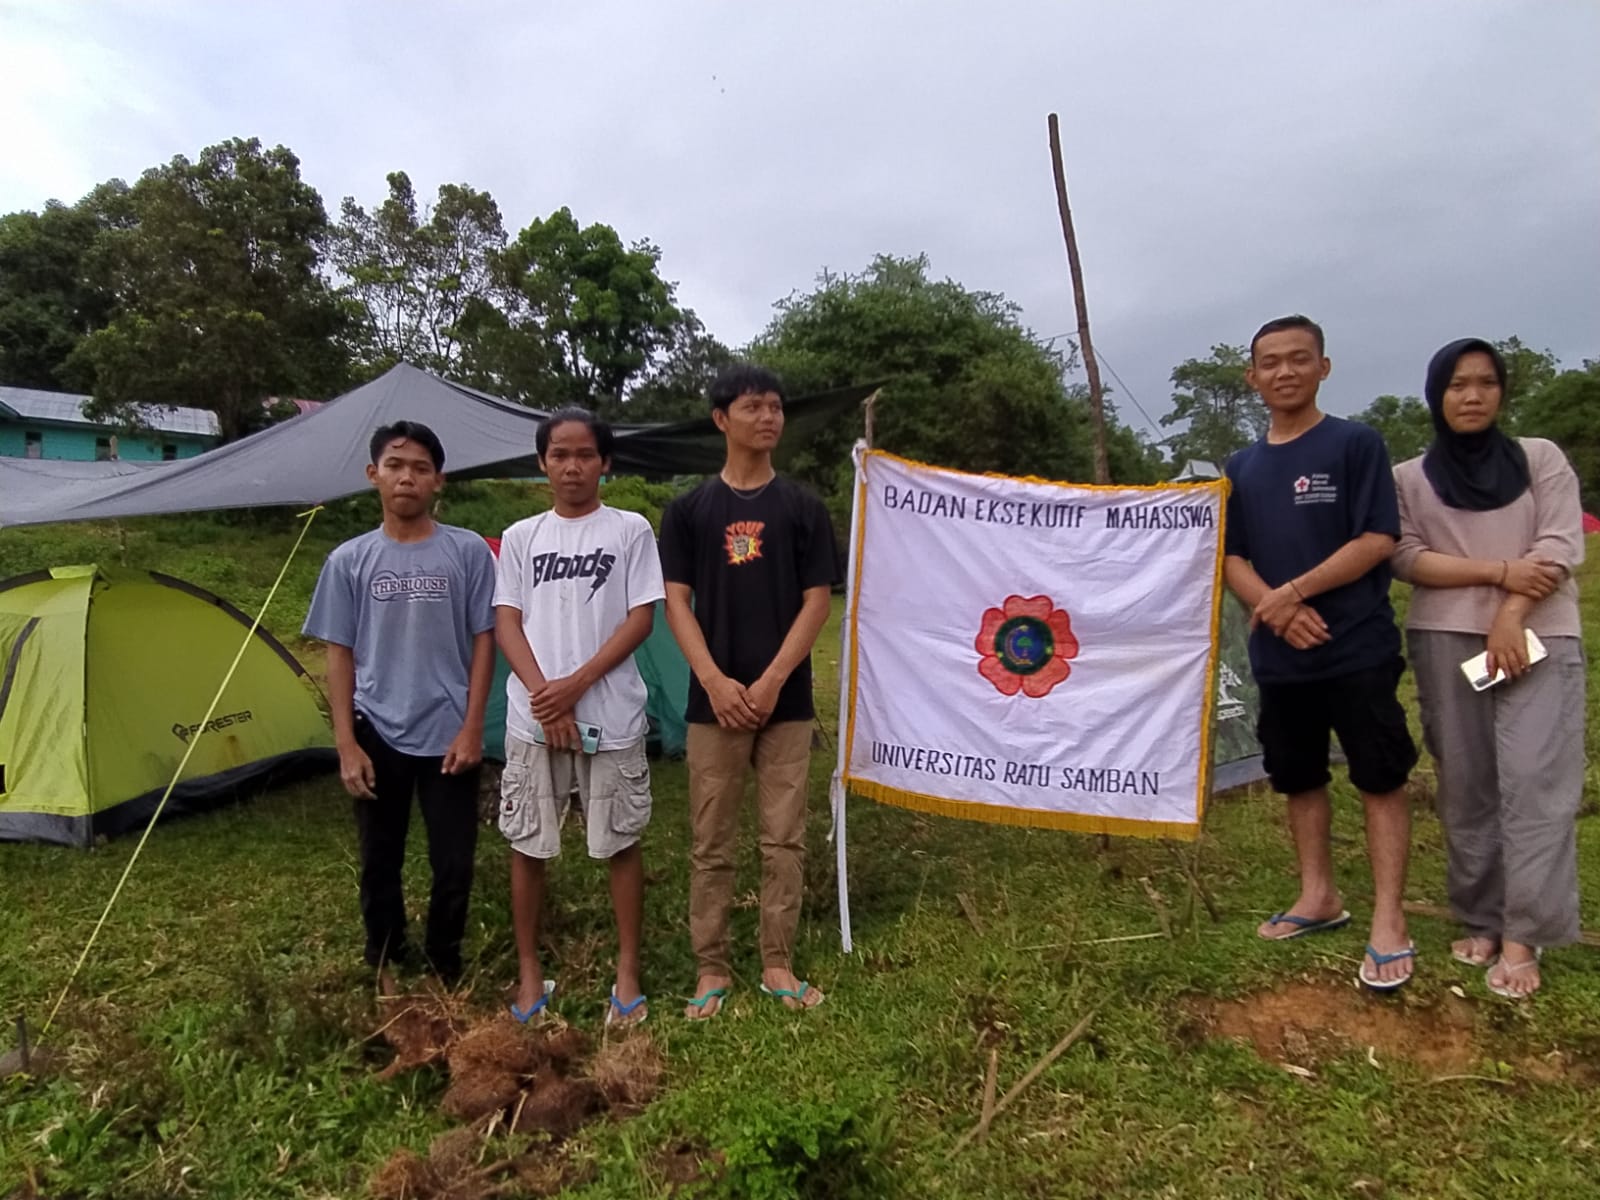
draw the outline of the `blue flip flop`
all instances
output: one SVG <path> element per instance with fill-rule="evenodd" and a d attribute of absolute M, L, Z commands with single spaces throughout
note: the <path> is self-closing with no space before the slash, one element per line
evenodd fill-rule
<path fill-rule="evenodd" d="M 1395 980 L 1385 981 L 1369 978 L 1366 972 L 1366 960 L 1370 959 L 1374 965 L 1380 967 L 1388 963 L 1408 958 L 1415 960 L 1417 956 L 1413 943 L 1408 943 L 1406 947 L 1393 953 L 1379 953 L 1371 944 L 1367 945 L 1364 959 L 1358 971 L 1358 981 L 1369 989 L 1380 991 L 1390 991 L 1398 989 L 1410 981 L 1410 974 Z"/>
<path fill-rule="evenodd" d="M 556 983 L 553 979 L 545 978 L 542 997 L 524 1010 L 520 1008 L 513 1002 L 509 1007 L 510 1013 L 520 1024 L 526 1024 L 539 1013 L 547 1011 L 551 998 L 556 987 Z"/>
<path fill-rule="evenodd" d="M 1343 910 L 1335 917 L 1324 919 L 1308 918 L 1284 912 L 1275 913 L 1266 921 L 1269 926 L 1287 924 L 1294 927 L 1292 932 L 1276 936 L 1261 935 L 1263 940 L 1274 941 L 1290 940 L 1310 934 L 1336 930 L 1350 923 L 1351 915 L 1348 910 Z"/>
<path fill-rule="evenodd" d="M 604 1025 L 608 1027 L 619 1025 L 634 1025 L 643 1024 L 648 1018 L 648 1009 L 635 1020 L 629 1020 L 633 1013 L 647 1003 L 647 997 L 642 993 L 633 1001 L 625 1005 L 618 1001 L 614 987 L 610 993 Z"/>

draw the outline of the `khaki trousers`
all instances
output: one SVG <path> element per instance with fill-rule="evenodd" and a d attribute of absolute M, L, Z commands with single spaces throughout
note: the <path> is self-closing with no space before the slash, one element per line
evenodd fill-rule
<path fill-rule="evenodd" d="M 729 730 L 714 724 L 690 723 L 687 740 L 692 836 L 690 899 L 691 939 L 701 975 L 732 976 L 729 922 L 733 896 L 739 816 L 749 769 L 755 769 L 763 873 L 760 906 L 760 946 L 763 967 L 789 967 L 802 899 L 806 802 L 812 721 L 775 722 L 760 731 Z"/>

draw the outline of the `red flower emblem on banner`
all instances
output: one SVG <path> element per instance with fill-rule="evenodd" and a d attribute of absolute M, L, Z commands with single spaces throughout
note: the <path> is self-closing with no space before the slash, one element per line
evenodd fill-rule
<path fill-rule="evenodd" d="M 978 672 L 1004 695 L 1014 697 L 1019 691 L 1032 698 L 1043 697 L 1070 676 L 1069 660 L 1077 656 L 1080 648 L 1067 612 L 1054 606 L 1053 600 L 1046 596 L 1024 597 L 1008 596 L 1001 608 L 989 608 L 985 613 L 974 645 L 981 657 Z"/>

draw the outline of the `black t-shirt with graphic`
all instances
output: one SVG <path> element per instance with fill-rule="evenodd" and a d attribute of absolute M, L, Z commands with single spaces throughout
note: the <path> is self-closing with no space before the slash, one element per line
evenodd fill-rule
<path fill-rule="evenodd" d="M 1377 430 L 1357 422 L 1325 415 L 1320 422 L 1290 442 L 1274 444 L 1264 439 L 1235 453 L 1225 467 L 1232 485 L 1227 504 L 1225 553 L 1245 558 L 1270 587 L 1278 587 L 1323 562 L 1344 545 L 1369 531 L 1399 538 L 1398 500 L 1385 445 Z M 1383 665 L 1400 656 L 1401 644 L 1389 598 L 1391 571 L 1386 561 L 1350 583 L 1312 598 L 1308 603 L 1326 620 L 1331 641 L 1298 651 L 1263 625 L 1250 636 L 1250 659 L 1257 681 L 1279 683 L 1317 681 Z"/>
<path fill-rule="evenodd" d="M 725 675 L 746 686 L 753 684 L 771 663 L 799 613 L 806 589 L 833 585 L 837 576 L 837 556 L 831 523 L 822 502 L 810 490 L 779 476 L 758 492 L 741 495 L 716 476 L 670 504 L 662 517 L 659 547 L 665 582 L 689 585 L 693 590 L 696 616 L 714 663 Z M 814 715 L 810 656 L 786 680 L 770 720 L 774 721 L 809 720 Z M 716 719 L 703 685 L 691 675 L 686 720 L 714 724 Z"/>

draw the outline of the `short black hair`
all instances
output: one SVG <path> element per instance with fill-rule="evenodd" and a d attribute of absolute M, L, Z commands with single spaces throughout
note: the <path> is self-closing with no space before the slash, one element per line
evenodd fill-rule
<path fill-rule="evenodd" d="M 586 425 L 593 435 L 598 453 L 602 459 L 611 459 L 614 443 L 614 431 L 609 423 L 589 410 L 578 406 L 565 406 L 551 413 L 540 422 L 535 433 L 535 444 L 538 457 L 542 459 L 546 456 L 553 429 L 560 424 L 576 422 Z"/>
<path fill-rule="evenodd" d="M 709 394 L 712 408 L 725 410 L 741 396 L 774 393 L 785 403 L 787 399 L 782 379 L 772 370 L 747 362 L 736 362 L 723 369 L 716 377 L 710 387 Z"/>
<path fill-rule="evenodd" d="M 1271 320 L 1262 325 L 1251 339 L 1250 348 L 1250 356 L 1253 362 L 1257 342 L 1263 337 L 1270 334 L 1297 329 L 1309 331 L 1314 338 L 1319 356 L 1325 355 L 1325 339 L 1323 329 L 1308 317 L 1298 314 L 1293 314 Z"/>
<path fill-rule="evenodd" d="M 444 450 L 438 436 L 427 426 L 418 422 L 403 420 L 377 428 L 372 437 L 369 446 L 371 462 L 375 465 L 379 462 L 383 449 L 397 440 L 414 441 L 428 450 L 436 471 L 443 471 L 445 456 Z"/>

